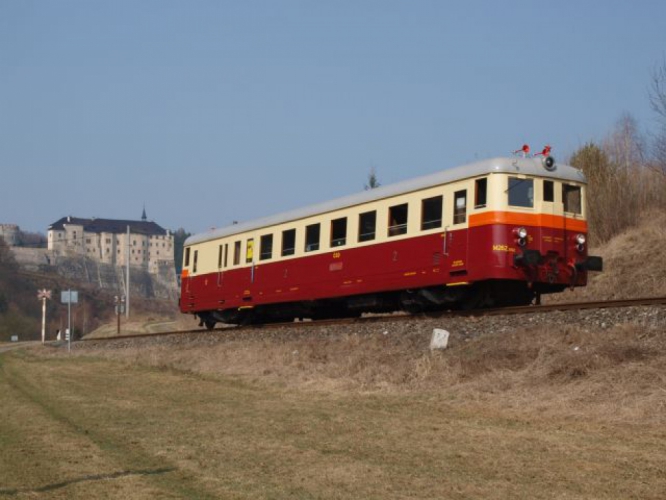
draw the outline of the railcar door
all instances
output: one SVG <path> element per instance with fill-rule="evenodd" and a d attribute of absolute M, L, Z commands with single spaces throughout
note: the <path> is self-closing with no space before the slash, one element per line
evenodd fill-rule
<path fill-rule="evenodd" d="M 556 200 L 556 184 L 553 180 L 543 179 L 542 183 L 541 198 L 541 205 L 544 216 L 543 220 L 538 229 L 540 234 L 536 235 L 539 239 L 539 250 L 542 255 L 546 255 L 554 253 L 561 255 L 563 250 L 562 245 L 564 234 L 564 220 L 561 200 Z"/>
<path fill-rule="evenodd" d="M 447 282 L 466 281 L 468 261 L 468 238 L 467 189 L 454 192 L 453 209 L 453 225 L 445 227 L 444 242 L 444 258 L 445 267 L 448 271 L 448 275 Z"/>

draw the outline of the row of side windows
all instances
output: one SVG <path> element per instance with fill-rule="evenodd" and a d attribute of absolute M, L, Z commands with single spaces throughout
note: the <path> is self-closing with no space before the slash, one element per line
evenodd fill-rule
<path fill-rule="evenodd" d="M 421 204 L 421 231 L 443 227 L 444 195 L 422 199 Z M 387 235 L 391 237 L 406 234 L 409 214 L 409 203 L 403 203 L 389 207 Z M 375 240 L 377 235 L 377 210 L 372 210 L 358 214 L 358 227 L 357 242 L 365 242 Z M 348 243 L 348 221 L 346 217 L 331 220 L 330 231 L 330 248 L 342 247 Z M 453 207 L 453 224 L 460 224 L 466 222 L 467 210 L 467 189 L 454 192 Z M 306 225 L 304 252 L 311 252 L 319 250 L 321 245 L 321 223 Z M 282 230 L 281 246 L 279 255 L 283 257 L 294 255 L 296 250 L 296 229 Z M 272 259 L 275 252 L 274 245 L 274 235 L 270 233 L 259 237 L 259 261 Z M 487 178 L 475 180 L 475 208 L 485 207 L 487 192 Z M 218 269 L 227 268 L 229 260 L 229 243 L 218 245 Z M 246 241 L 245 263 L 252 263 L 254 259 L 254 239 L 249 237 Z M 241 264 L 242 241 L 238 240 L 233 244 L 233 266 Z M 184 266 L 189 266 L 189 248 L 186 248 Z M 196 267 L 196 250 L 194 266 Z"/>

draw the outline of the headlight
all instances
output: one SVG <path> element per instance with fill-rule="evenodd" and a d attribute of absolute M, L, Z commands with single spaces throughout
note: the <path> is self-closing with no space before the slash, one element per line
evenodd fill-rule
<path fill-rule="evenodd" d="M 526 228 L 522 227 L 515 229 L 515 235 L 520 239 L 526 239 L 528 235 Z"/>
<path fill-rule="evenodd" d="M 579 252 L 583 252 L 585 248 L 586 236 L 583 234 L 577 234 L 575 237 L 576 244 L 576 248 Z"/>

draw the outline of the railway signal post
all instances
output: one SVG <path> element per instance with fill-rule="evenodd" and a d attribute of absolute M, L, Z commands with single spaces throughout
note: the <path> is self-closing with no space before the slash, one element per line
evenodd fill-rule
<path fill-rule="evenodd" d="M 120 316 L 124 313 L 125 309 L 125 296 L 120 297 L 116 295 L 114 297 L 115 307 L 115 311 L 117 318 L 117 335 L 120 335 Z"/>
<path fill-rule="evenodd" d="M 78 291 L 68 290 L 61 292 L 61 303 L 68 305 L 68 327 L 66 333 L 67 340 L 68 344 L 68 352 L 71 352 L 71 339 L 72 335 L 71 324 L 71 304 L 74 303 L 74 304 L 78 303 Z"/>

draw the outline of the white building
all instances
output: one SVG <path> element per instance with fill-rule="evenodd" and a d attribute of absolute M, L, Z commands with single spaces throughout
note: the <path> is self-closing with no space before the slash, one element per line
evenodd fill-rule
<path fill-rule="evenodd" d="M 118 266 L 126 266 L 128 257 L 131 266 L 142 267 L 154 274 L 158 273 L 160 263 L 174 265 L 174 239 L 172 234 L 154 222 L 146 220 L 145 209 L 141 221 L 118 220 L 93 218 L 87 219 L 68 216 L 60 219 L 48 227 L 48 249 L 63 256 L 72 256 L 81 255 L 105 263 Z"/>

